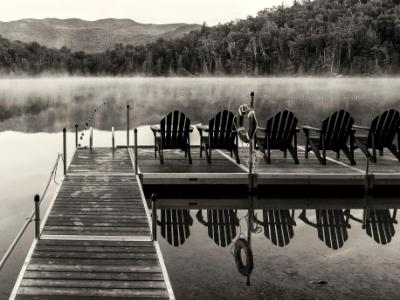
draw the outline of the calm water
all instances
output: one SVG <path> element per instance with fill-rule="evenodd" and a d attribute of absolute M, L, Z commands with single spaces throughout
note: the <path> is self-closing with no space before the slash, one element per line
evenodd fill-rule
<path fill-rule="evenodd" d="M 358 124 L 367 124 L 373 115 L 388 107 L 400 108 L 400 79 L 317 79 L 313 78 L 231 79 L 226 78 L 180 79 L 148 78 L 114 79 L 66 78 L 44 79 L 26 79 L 0 80 L 0 197 L 2 205 L 0 212 L 0 256 L 4 252 L 33 208 L 33 194 L 42 193 L 57 154 L 62 151 L 62 138 L 60 132 L 63 127 L 72 128 L 76 122 L 82 128 L 87 121 L 100 131 L 94 131 L 94 146 L 111 146 L 110 128 L 125 129 L 126 103 L 132 106 L 132 126 L 157 123 L 164 114 L 176 108 L 185 111 L 193 123 L 206 122 L 213 113 L 226 108 L 236 111 L 239 104 L 248 103 L 250 91 L 255 91 L 257 113 L 260 123 L 277 110 L 288 108 L 295 112 L 302 124 L 317 125 L 324 116 L 339 108 L 344 108 L 352 112 Z M 224 298 L 228 299 L 243 298 L 260 299 L 285 297 L 308 298 L 333 298 L 337 297 L 362 298 L 396 297 L 396 287 L 399 283 L 400 268 L 396 262 L 399 255 L 399 240 L 396 233 L 390 242 L 383 246 L 367 235 L 358 222 L 350 218 L 348 232 L 348 238 L 338 250 L 334 250 L 319 239 L 317 229 L 299 218 L 300 210 L 295 211 L 294 236 L 285 247 L 276 246 L 264 234 L 264 228 L 251 235 L 255 265 L 250 286 L 246 286 L 246 280 L 237 270 L 231 251 L 232 243 L 224 247 L 218 245 L 208 236 L 208 228 L 196 218 L 197 209 L 188 212 L 193 223 L 190 227 L 190 235 L 177 247 L 170 244 L 159 232 L 160 242 L 175 292 L 179 299 Z M 9 262 L 0 274 L 0 299 L 6 298 L 12 287 L 34 234 L 30 228 Z M 246 210 L 241 207 L 237 212 L 239 224 L 236 229 L 238 238 L 240 229 L 247 234 Z M 139 144 L 151 144 L 153 140 L 149 129 L 145 126 L 139 128 Z M 125 132 L 116 132 L 117 145 L 125 143 Z M 72 155 L 74 134 L 68 136 L 68 155 Z M 308 220 L 315 223 L 316 210 L 312 208 L 307 212 Z M 54 181 L 44 203 L 45 207 L 56 187 Z M 323 280 L 329 282 L 324 285 L 307 284 L 313 280 Z M 88 146 L 88 133 L 85 132 L 80 144 Z M 363 210 L 351 209 L 352 215 L 360 218 Z M 263 221 L 263 210 L 256 210 L 257 216 Z M 192 143 L 198 143 L 198 136 L 193 136 Z M 207 220 L 205 209 L 202 216 Z"/>

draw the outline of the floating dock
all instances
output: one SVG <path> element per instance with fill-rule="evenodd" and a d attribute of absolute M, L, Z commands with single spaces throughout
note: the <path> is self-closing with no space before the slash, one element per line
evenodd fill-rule
<path fill-rule="evenodd" d="M 351 165 L 344 156 L 338 160 L 334 154 L 328 152 L 327 165 L 321 165 L 311 152 L 308 159 L 304 158 L 304 149 L 299 146 L 298 151 L 300 164 L 295 164 L 289 155 L 286 159 L 281 151 L 272 151 L 272 162 L 268 165 L 262 157 L 257 157 L 253 174 L 256 186 L 286 185 L 309 186 L 325 185 L 330 186 L 363 186 L 367 184 L 370 189 L 376 186 L 400 186 L 400 163 L 389 153 L 379 156 L 377 163 L 368 163 L 364 155 L 359 150 L 355 150 L 356 165 Z M 240 154 L 241 161 L 239 165 L 227 152 L 219 150 L 213 150 L 212 164 L 208 164 L 204 156 L 200 158 L 199 147 L 193 147 L 192 154 L 192 166 L 180 151 L 171 150 L 164 153 L 164 164 L 160 164 L 159 159 L 155 156 L 153 147 L 139 147 L 137 153 L 138 171 L 144 185 L 163 185 L 178 184 L 185 185 L 194 184 L 217 185 L 248 185 L 248 159 L 249 155 L 246 149 L 241 149 Z"/>
<path fill-rule="evenodd" d="M 175 299 L 157 240 L 153 241 L 150 227 L 151 221 L 140 182 L 134 174 L 131 156 L 131 149 L 113 149 L 97 148 L 92 150 L 86 149 L 77 149 L 64 179 L 41 224 L 40 240 L 34 240 L 11 295 L 11 299 L 88 299 L 85 297 L 102 297 L 102 299 Z"/>

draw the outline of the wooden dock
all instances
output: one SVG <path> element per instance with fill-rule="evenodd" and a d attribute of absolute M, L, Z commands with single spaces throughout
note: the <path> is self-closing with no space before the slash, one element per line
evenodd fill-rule
<path fill-rule="evenodd" d="M 378 163 L 369 163 L 367 172 L 365 156 L 358 150 L 354 151 L 357 164 L 353 166 L 343 157 L 338 160 L 333 153 L 328 153 L 326 166 L 321 165 L 311 152 L 308 159 L 304 159 L 304 148 L 298 147 L 300 164 L 294 164 L 290 156 L 285 159 L 280 151 L 272 151 L 272 164 L 267 164 L 261 156 L 257 158 L 254 172 L 255 182 L 258 186 L 285 185 L 316 186 L 320 185 L 333 186 L 364 186 L 368 182 L 369 187 L 378 186 L 400 186 L 400 164 L 391 154 L 386 152 L 383 156 L 378 156 Z M 197 184 L 212 185 L 248 185 L 248 153 L 246 149 L 240 150 L 241 163 L 237 164 L 234 159 L 230 157 L 229 153 L 219 150 L 213 150 L 212 164 L 208 164 L 203 153 L 203 158 L 199 158 L 199 148 L 194 147 L 192 151 L 193 164 L 189 165 L 183 154 L 178 150 L 165 151 L 164 164 L 160 164 L 159 159 L 154 156 L 154 149 L 150 147 L 138 147 L 138 159 L 139 173 L 144 185 L 168 185 L 172 184 L 183 185 Z"/>
<path fill-rule="evenodd" d="M 150 225 L 151 221 L 140 182 L 134 172 L 130 149 L 115 149 L 97 148 L 92 150 L 78 149 L 75 153 L 67 173 L 41 224 L 41 239 L 34 241 L 12 292 L 11 299 L 84 299 L 96 297 L 104 299 L 175 299 L 158 243 L 152 240 Z"/>

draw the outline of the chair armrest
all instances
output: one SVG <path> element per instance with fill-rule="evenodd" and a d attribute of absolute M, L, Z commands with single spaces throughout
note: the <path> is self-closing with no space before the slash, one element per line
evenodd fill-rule
<path fill-rule="evenodd" d="M 208 125 L 207 125 L 200 124 L 196 125 L 197 130 L 201 133 L 200 134 L 204 131 L 204 132 L 208 132 L 209 130 Z"/>
<path fill-rule="evenodd" d="M 320 128 L 318 128 L 310 126 L 302 126 L 303 131 L 311 131 L 322 132 L 322 129 Z"/>
<path fill-rule="evenodd" d="M 351 127 L 355 130 L 364 130 L 369 131 L 370 129 L 370 127 L 362 126 L 358 125 L 354 125 Z"/>
<path fill-rule="evenodd" d="M 155 133 L 160 131 L 160 126 L 158 125 L 150 125 L 150 129 L 154 132 L 152 133 Z"/>

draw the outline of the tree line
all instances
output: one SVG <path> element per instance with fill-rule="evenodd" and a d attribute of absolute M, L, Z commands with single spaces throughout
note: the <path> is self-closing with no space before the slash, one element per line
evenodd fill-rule
<path fill-rule="evenodd" d="M 345 75 L 400 74 L 400 0 L 305 0 L 295 2 L 290 6 L 278 6 L 260 11 L 256 16 L 211 27 L 204 24 L 200 30 L 193 31 L 181 38 L 170 40 L 161 39 L 147 45 L 137 46 L 117 44 L 114 48 L 100 53 L 73 52 L 67 48 L 51 49 L 35 43 L 26 43 L 0 38 L 0 72 L 7 74 L 23 74 L 35 75 L 47 72 L 54 73 L 66 73 L 72 75 L 112 75 L 183 76 L 216 75 L 253 76 L 286 75 L 307 75 L 340 74 Z"/>

